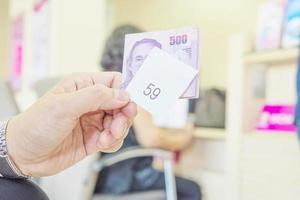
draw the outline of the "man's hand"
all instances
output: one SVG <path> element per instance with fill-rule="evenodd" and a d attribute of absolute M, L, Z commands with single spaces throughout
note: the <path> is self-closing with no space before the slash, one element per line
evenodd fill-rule
<path fill-rule="evenodd" d="M 71 76 L 63 80 L 55 87 L 26 111 L 10 120 L 7 131 L 7 145 L 9 155 L 18 167 L 25 175 L 38 176 L 45 176 L 55 174 L 75 164 L 90 154 L 97 152 L 114 152 L 120 148 L 131 124 L 133 119 L 136 115 L 136 105 L 130 102 L 130 98 L 126 92 L 119 90 L 121 82 L 121 75 L 118 73 L 111 73 L 80 74 Z"/>

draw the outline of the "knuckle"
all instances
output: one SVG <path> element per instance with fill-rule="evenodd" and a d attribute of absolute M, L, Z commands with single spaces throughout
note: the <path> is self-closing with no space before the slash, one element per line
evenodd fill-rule
<path fill-rule="evenodd" d="M 95 85 L 94 90 L 95 91 L 93 91 L 95 95 L 97 95 L 98 98 L 105 99 L 105 100 L 111 98 L 112 98 L 112 97 L 114 94 L 113 90 L 107 88 L 103 85 L 99 84 L 97 85 Z"/>
<path fill-rule="evenodd" d="M 69 81 L 73 81 L 72 82 L 76 81 L 80 81 L 87 78 L 84 78 L 87 76 L 86 73 L 72 72 L 74 73 L 72 73 L 67 76 L 66 77 L 65 79 Z"/>
<path fill-rule="evenodd" d="M 66 76 L 66 77 L 62 79 L 62 82 L 65 86 L 67 84 L 68 85 L 72 84 L 76 78 L 75 79 L 75 75 L 70 75 Z"/>

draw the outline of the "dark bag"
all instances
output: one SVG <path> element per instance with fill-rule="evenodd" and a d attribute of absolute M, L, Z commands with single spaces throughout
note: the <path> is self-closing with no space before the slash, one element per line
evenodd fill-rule
<path fill-rule="evenodd" d="M 196 126 L 202 127 L 215 128 L 225 128 L 225 122 L 226 102 L 226 98 L 225 91 L 224 91 L 217 89 L 210 89 L 205 91 L 200 92 L 200 96 L 198 101 L 196 105 L 196 117 L 195 122 Z"/>

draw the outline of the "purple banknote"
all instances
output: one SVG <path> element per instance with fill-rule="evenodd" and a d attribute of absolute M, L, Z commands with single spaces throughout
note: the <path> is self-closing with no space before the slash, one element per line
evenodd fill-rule
<path fill-rule="evenodd" d="M 198 62 L 199 50 L 199 32 L 197 28 L 184 28 L 178 29 L 165 31 L 130 34 L 126 35 L 125 42 L 124 52 L 123 69 L 123 88 L 126 88 L 137 72 L 152 49 L 156 47 L 161 49 L 185 63 L 198 70 L 199 66 Z M 191 83 L 187 89 L 181 97 L 190 99 L 193 98 L 198 98 L 198 84 L 198 75 Z"/>

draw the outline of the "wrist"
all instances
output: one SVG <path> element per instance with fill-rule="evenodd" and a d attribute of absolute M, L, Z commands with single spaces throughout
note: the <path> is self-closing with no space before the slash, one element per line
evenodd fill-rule
<path fill-rule="evenodd" d="M 26 169 L 25 164 L 23 164 L 20 154 L 21 150 L 21 146 L 17 144 L 18 139 L 16 137 L 17 130 L 14 124 L 15 117 L 8 122 L 6 132 L 6 137 L 7 151 L 7 155 L 10 162 L 10 163 L 14 169 L 20 176 L 29 177 L 30 175 L 29 170 Z"/>

